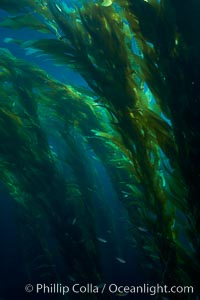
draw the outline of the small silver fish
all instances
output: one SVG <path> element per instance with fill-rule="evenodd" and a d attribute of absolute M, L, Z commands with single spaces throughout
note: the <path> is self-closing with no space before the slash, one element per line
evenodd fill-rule
<path fill-rule="evenodd" d="M 107 240 L 103 239 L 104 238 L 97 237 L 97 240 L 103 243 L 107 243 Z"/>
<path fill-rule="evenodd" d="M 68 276 L 69 280 L 71 280 L 73 282 L 77 281 L 74 279 L 75 278 L 70 275 Z"/>
<path fill-rule="evenodd" d="M 125 264 L 127 262 L 125 260 L 119 257 L 115 257 L 117 261 L 119 261 L 121 263 Z"/>
<path fill-rule="evenodd" d="M 91 192 L 93 192 L 93 189 L 89 187 L 86 189 Z"/>
<path fill-rule="evenodd" d="M 139 230 L 143 232 L 147 232 L 148 230 L 142 227 L 138 227 Z"/>
<path fill-rule="evenodd" d="M 124 198 L 126 198 L 130 195 L 124 194 L 126 195 L 123 195 Z"/>
<path fill-rule="evenodd" d="M 75 217 L 72 222 L 72 226 L 73 224 L 74 226 L 77 221 L 77 218 Z"/>
<path fill-rule="evenodd" d="M 55 5 L 56 7 L 61 13 L 62 9 L 56 4 Z"/>

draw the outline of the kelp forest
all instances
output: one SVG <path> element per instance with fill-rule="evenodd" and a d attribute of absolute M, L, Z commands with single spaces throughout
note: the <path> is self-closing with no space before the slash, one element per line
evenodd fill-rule
<path fill-rule="evenodd" d="M 200 256 L 200 182 L 199 150 L 200 90 L 200 4 L 198 0 L 99 0 L 95 1 L 39 0 L 0 0 L 1 17 L 0 28 L 2 34 L 6 29 L 10 34 L 3 39 L 0 50 L 0 150 L 1 248 L 4 248 L 8 227 L 13 247 L 15 265 L 8 267 L 9 253 L 5 248 L 1 260 L 1 267 L 0 296 L 2 300 L 19 299 L 76 299 L 116 299 L 120 296 L 125 296 L 129 299 L 148 299 L 165 300 L 178 299 L 199 300 Z M 131 290 L 108 290 L 109 283 L 119 286 L 153 285 L 193 287 L 192 293 L 135 293 Z M 89 290 L 80 294 L 71 292 L 64 295 L 58 292 L 50 295 L 24 290 L 26 283 L 35 286 L 39 283 L 51 286 L 95 285 L 99 293 Z M 38 60 L 47 62 L 55 70 L 53 74 L 38 64 Z M 78 80 L 70 81 L 70 71 L 81 79 L 82 85 Z M 63 79 L 56 75 L 61 71 Z M 102 293 L 102 287 L 107 289 Z M 23 57 L 16 54 L 23 53 Z"/>

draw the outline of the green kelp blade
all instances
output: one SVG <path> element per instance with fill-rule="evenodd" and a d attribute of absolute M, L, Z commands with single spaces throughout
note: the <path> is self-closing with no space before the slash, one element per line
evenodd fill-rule
<path fill-rule="evenodd" d="M 158 143 L 162 150 L 168 158 L 175 158 L 177 154 L 176 151 L 177 151 L 172 130 L 172 128 L 168 123 L 155 113 L 153 111 L 149 110 L 148 109 L 147 116 L 147 124 L 155 134 L 157 139 Z"/>
<path fill-rule="evenodd" d="M 131 184 L 127 184 L 127 186 L 131 191 L 133 194 L 133 196 L 140 197 L 142 197 L 142 193 L 138 187 L 136 187 L 136 185 Z"/>
<path fill-rule="evenodd" d="M 54 39 L 50 38 L 51 39 L 42 39 L 35 41 L 29 41 L 22 44 L 22 47 L 26 49 L 27 48 L 31 48 L 40 50 L 45 53 L 45 54 L 53 56 L 58 63 L 72 65 L 70 66 L 74 66 L 75 62 L 76 62 L 74 54 L 74 49 L 67 43 L 61 40 Z"/>
<path fill-rule="evenodd" d="M 120 152 L 120 150 L 125 158 L 126 156 L 126 159 L 131 161 L 131 155 L 129 151 L 123 144 L 123 142 L 117 132 L 115 132 L 115 135 L 110 133 L 105 132 L 101 132 L 97 130 L 91 130 L 97 137 L 105 139 L 106 144 L 110 145 L 112 147 L 116 150 Z"/>

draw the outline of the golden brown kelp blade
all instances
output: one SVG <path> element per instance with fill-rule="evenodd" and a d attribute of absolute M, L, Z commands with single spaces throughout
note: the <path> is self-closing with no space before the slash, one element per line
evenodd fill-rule
<path fill-rule="evenodd" d="M 68 64 L 73 67 L 75 68 L 76 60 L 74 53 L 74 49 L 70 46 L 68 48 L 68 46 L 64 41 L 55 39 L 44 39 L 36 41 L 35 41 L 22 44 L 25 48 L 34 48 L 38 49 L 55 57 L 58 63 L 63 64 Z M 77 67 L 78 69 L 78 64 Z"/>

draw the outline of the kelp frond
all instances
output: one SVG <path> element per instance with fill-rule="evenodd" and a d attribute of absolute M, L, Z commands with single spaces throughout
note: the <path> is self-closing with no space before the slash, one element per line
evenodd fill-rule
<path fill-rule="evenodd" d="M 150 233 L 149 238 L 141 238 L 142 249 L 150 253 L 150 244 L 154 243 L 165 280 L 169 283 L 179 282 L 183 283 L 185 278 L 192 277 L 191 282 L 196 286 L 198 260 L 199 242 L 198 232 L 199 226 L 199 205 L 196 199 L 195 193 L 198 189 L 194 184 L 200 172 L 195 164 L 197 157 L 197 141 L 199 137 L 196 125 L 197 115 L 195 111 L 199 97 L 196 86 L 198 79 L 198 70 L 192 70 L 191 52 L 197 59 L 197 53 L 193 53 L 189 44 L 190 39 L 184 29 L 176 2 L 130 0 L 122 1 L 116 1 L 111 5 L 104 5 L 84 2 L 81 6 L 70 9 L 60 1 L 36 2 L 22 1 L 18 8 L 22 10 L 27 6 L 30 11 L 36 11 L 40 19 L 54 34 L 54 38 L 47 38 L 22 43 L 23 48 L 32 47 L 54 57 L 58 62 L 76 69 L 84 78 L 107 110 L 106 121 L 110 122 L 106 132 L 102 121 L 98 128 L 94 127 L 93 131 L 87 129 L 87 125 L 80 125 L 80 121 L 75 119 L 74 125 L 87 132 L 93 135 L 91 144 L 95 148 L 94 136 L 105 140 L 106 144 L 116 149 L 121 155 L 122 159 L 130 160 L 134 170 L 131 179 L 134 181 L 127 186 L 129 190 L 126 205 L 130 210 L 131 219 L 134 225 L 134 215 L 133 210 L 137 209 L 137 214 L 141 219 L 143 224 L 139 228 L 148 228 Z M 183 233 L 195 248 L 191 261 L 191 269 L 187 264 L 188 259 L 187 251 L 182 242 L 176 226 L 182 213 L 187 220 Z M 87 112 L 92 115 L 95 125 L 95 108 L 91 104 L 91 98 L 86 97 L 90 104 L 87 108 Z M 152 109 L 150 95 L 144 91 L 147 85 L 158 108 Z M 142 202 L 139 207 L 133 197 L 141 191 L 143 195 Z M 65 116 L 69 112 L 66 108 L 61 115 L 62 125 L 69 130 L 70 126 L 64 122 Z M 57 101 L 52 117 L 62 110 L 62 105 Z M 6 20 L 2 23 L 16 28 L 20 25 L 19 19 L 15 24 Z M 2 2 L 1 8 L 11 11 L 9 4 Z M 40 94 L 40 100 L 48 99 L 46 91 Z M 27 22 L 27 27 L 36 28 L 31 22 Z M 111 127 L 115 128 L 116 133 L 109 134 Z M 167 161 L 170 168 L 162 170 Z M 79 110 L 82 120 L 88 120 Z M 186 217 L 185 206 L 189 211 L 189 218 Z M 22 13 L 21 22 L 27 21 Z M 181 184 L 184 188 L 175 190 Z M 39 21 L 38 31 L 42 28 Z M 64 92 L 71 92 L 63 87 Z M 63 92 L 58 88 L 58 94 Z M 115 121 L 114 127 L 111 120 Z M 182 278 L 179 272 L 180 267 Z"/>

